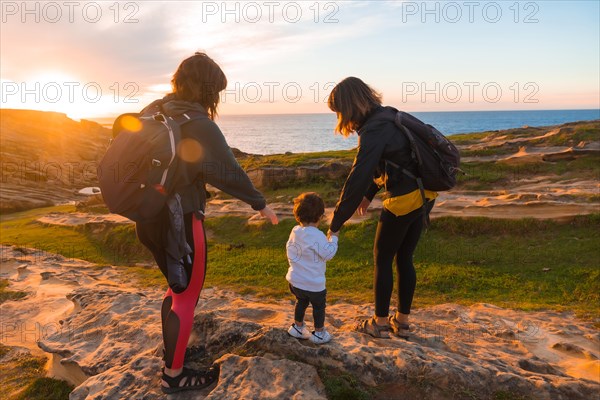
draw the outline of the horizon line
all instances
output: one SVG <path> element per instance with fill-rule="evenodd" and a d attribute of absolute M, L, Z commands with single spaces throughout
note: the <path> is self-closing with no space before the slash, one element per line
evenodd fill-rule
<path fill-rule="evenodd" d="M 403 111 L 410 113 L 447 113 L 492 112 L 520 112 L 543 111 L 600 111 L 600 107 L 596 108 L 562 108 L 540 109 L 514 109 L 492 110 L 458 110 L 420 111 L 416 110 L 414 111 Z M 306 115 L 336 115 L 332 112 L 326 112 L 328 113 L 318 112 L 309 113 L 303 112 L 305 113 L 246 113 L 240 114 L 236 113 L 230 114 L 219 114 L 216 119 L 221 117 L 254 116 L 283 116 Z M 68 112 L 61 111 L 17 108 L 8 108 L 0 107 L 0 110 L 5 110 L 9 111 L 14 110 L 48 112 L 61 113 L 74 120 L 86 120 L 93 121 L 96 119 L 103 119 L 116 118 L 123 113 L 116 113 L 111 115 L 97 116 L 89 116 L 77 118 L 73 118 L 68 116 Z"/>
<path fill-rule="evenodd" d="M 432 111 L 405 111 L 409 113 L 458 113 L 481 112 L 514 112 L 547 111 L 600 111 L 600 107 L 598 108 L 568 108 L 542 109 L 510 110 L 511 109 L 503 110 L 454 110 Z M 330 115 L 335 116 L 334 112 L 324 113 L 316 112 L 314 113 L 257 113 L 235 114 L 219 114 L 215 120 L 217 120 L 222 117 L 236 117 L 240 116 L 244 117 L 249 116 L 285 116 L 308 115 Z M 93 117 L 83 117 L 78 120 L 92 120 L 97 119 L 116 118 L 119 114 L 113 116 Z"/>

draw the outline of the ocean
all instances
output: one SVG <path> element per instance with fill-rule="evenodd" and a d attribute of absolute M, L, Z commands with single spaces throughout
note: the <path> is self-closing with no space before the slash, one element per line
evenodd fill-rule
<path fill-rule="evenodd" d="M 289 152 L 310 152 L 351 149 L 357 146 L 357 135 L 345 138 L 332 132 L 336 121 L 334 113 L 322 114 L 249 115 L 220 115 L 216 122 L 223 132 L 230 146 L 251 154 L 275 154 Z M 455 134 L 507 129 L 525 126 L 545 126 L 577 121 L 600 119 L 600 109 L 590 110 L 550 110 L 518 111 L 472 111 L 450 112 L 415 112 L 411 113 L 423 121 L 434 126 L 447 136 Z M 104 124 L 109 121 L 96 120 Z"/>

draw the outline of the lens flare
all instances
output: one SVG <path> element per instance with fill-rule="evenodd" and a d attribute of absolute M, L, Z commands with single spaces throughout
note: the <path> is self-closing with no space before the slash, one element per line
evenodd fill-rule
<path fill-rule="evenodd" d="M 142 125 L 141 121 L 133 116 L 128 115 L 124 116 L 123 116 L 120 122 L 122 127 L 127 130 L 131 132 L 138 132 L 142 129 Z"/>
<path fill-rule="evenodd" d="M 201 145 L 195 140 L 188 138 L 182 140 L 179 144 L 177 149 L 177 153 L 181 160 L 188 162 L 197 162 L 202 158 L 203 154 L 203 150 Z"/>

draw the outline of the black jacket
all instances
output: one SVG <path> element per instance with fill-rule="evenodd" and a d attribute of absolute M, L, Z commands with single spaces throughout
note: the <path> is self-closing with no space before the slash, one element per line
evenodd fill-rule
<path fill-rule="evenodd" d="M 180 194 L 183 213 L 188 213 L 194 211 L 204 211 L 206 202 L 206 192 L 205 185 L 209 184 L 247 203 L 255 210 L 260 210 L 266 207 L 266 202 L 262 194 L 256 189 L 243 169 L 240 167 L 217 124 L 207 117 L 193 120 L 183 125 L 181 135 L 181 146 L 185 148 L 187 156 L 180 160 L 178 167 L 178 180 L 175 191 Z M 164 98 L 156 101 L 147 107 L 148 109 L 158 103 L 162 105 L 163 112 L 170 117 L 193 111 L 207 114 L 201 104 L 174 99 L 171 94 Z"/>
<path fill-rule="evenodd" d="M 385 107 L 381 106 L 374 109 L 365 119 L 358 130 L 359 139 L 357 153 L 336 207 L 330 227 L 331 231 L 337 232 L 342 226 L 354 213 L 365 196 L 371 201 L 381 187 L 385 187 L 389 196 L 397 196 L 412 192 L 418 188 L 416 181 L 409 178 L 396 168 L 386 163 L 387 159 L 416 174 L 416 165 L 411 158 L 411 149 L 408 140 L 394 124 L 393 119 L 397 110 L 392 107 Z"/>

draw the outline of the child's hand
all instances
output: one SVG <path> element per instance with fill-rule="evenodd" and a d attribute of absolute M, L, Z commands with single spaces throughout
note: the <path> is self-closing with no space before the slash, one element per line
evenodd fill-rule
<path fill-rule="evenodd" d="M 328 230 L 327 235 L 328 240 L 330 240 L 332 236 L 338 237 L 339 239 L 339 231 L 337 232 L 333 232 L 330 230 Z"/>

